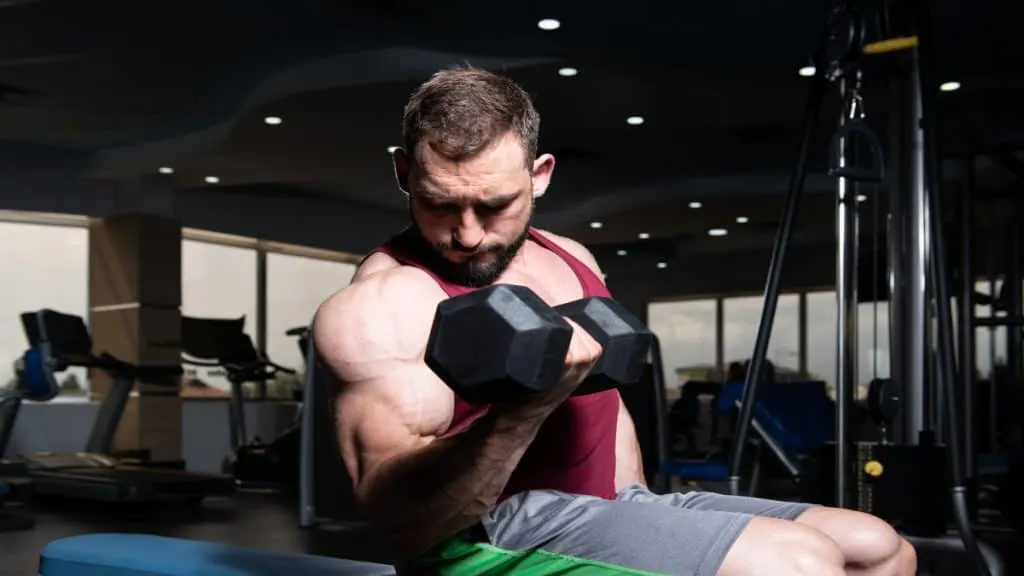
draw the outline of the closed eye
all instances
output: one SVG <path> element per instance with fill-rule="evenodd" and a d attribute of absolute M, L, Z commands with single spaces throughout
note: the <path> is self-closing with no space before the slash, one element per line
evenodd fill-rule
<path fill-rule="evenodd" d="M 509 207 L 512 201 L 504 201 L 499 203 L 481 203 L 477 209 L 479 213 L 491 215 L 499 213 Z"/>
<path fill-rule="evenodd" d="M 425 210 L 432 212 L 453 212 L 459 210 L 459 205 L 455 203 L 445 202 L 434 202 L 421 199 L 419 202 L 420 206 Z"/>

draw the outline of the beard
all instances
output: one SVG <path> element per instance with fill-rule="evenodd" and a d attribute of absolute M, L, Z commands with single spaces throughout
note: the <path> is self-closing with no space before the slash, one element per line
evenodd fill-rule
<path fill-rule="evenodd" d="M 508 243 L 483 245 L 470 252 L 450 242 L 431 242 L 425 238 L 413 217 L 413 225 L 410 229 L 410 240 L 422 258 L 425 266 L 444 280 L 459 285 L 477 288 L 491 285 L 504 273 L 527 240 L 531 219 L 527 220 L 521 231 Z M 464 259 L 459 262 L 455 262 L 445 257 L 445 253 L 465 253 Z"/>

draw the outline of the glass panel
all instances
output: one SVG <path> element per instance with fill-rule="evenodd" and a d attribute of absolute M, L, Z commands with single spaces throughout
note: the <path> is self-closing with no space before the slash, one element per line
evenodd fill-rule
<path fill-rule="evenodd" d="M 268 396 L 290 398 L 292 386 L 301 386 L 304 360 L 298 346 L 297 338 L 285 335 L 288 330 L 295 327 L 308 325 L 320 304 L 329 296 L 349 284 L 356 270 L 355 264 L 274 253 L 267 253 L 267 317 L 266 328 L 267 353 L 271 360 L 283 366 L 295 369 L 300 373 L 294 376 L 283 375 L 274 383 L 268 383 Z"/>
<path fill-rule="evenodd" d="M 254 249 L 229 246 L 191 240 L 182 240 L 182 315 L 209 318 L 236 318 L 245 315 L 245 332 L 256 342 L 257 302 L 257 255 Z M 226 396 L 230 390 L 230 385 L 220 369 L 190 367 L 186 365 L 182 396 Z"/>
<path fill-rule="evenodd" d="M 47 308 L 69 314 L 79 315 L 89 322 L 88 289 L 89 232 L 87 228 L 79 227 L 7 222 L 0 222 L 0 244 L 6 247 L 0 251 L 0 268 L 8 272 L 0 289 L 0 302 L 4 307 L 0 314 L 0 377 L 0 386 L 11 384 L 14 377 L 14 361 L 22 356 L 28 346 L 20 320 L 20 313 Z M 62 389 L 61 396 L 86 398 L 88 389 L 88 374 L 85 368 L 72 368 L 58 376 Z"/>

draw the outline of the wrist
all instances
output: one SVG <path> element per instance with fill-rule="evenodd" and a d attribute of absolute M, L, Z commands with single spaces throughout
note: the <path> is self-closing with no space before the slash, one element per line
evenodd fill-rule
<path fill-rule="evenodd" d="M 521 403 L 504 403 L 492 405 L 485 416 L 487 429 L 492 433 L 510 433 L 516 435 L 534 435 L 554 408 L 553 406 L 525 404 Z"/>

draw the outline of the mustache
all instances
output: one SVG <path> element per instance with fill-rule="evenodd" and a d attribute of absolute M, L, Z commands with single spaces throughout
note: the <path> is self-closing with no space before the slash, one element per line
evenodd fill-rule
<path fill-rule="evenodd" d="M 434 242 L 433 247 L 440 252 L 453 252 L 469 256 L 486 254 L 500 251 L 504 249 L 504 245 L 498 244 L 492 244 L 479 246 L 471 248 L 462 245 L 455 242 L 443 242 Z"/>

